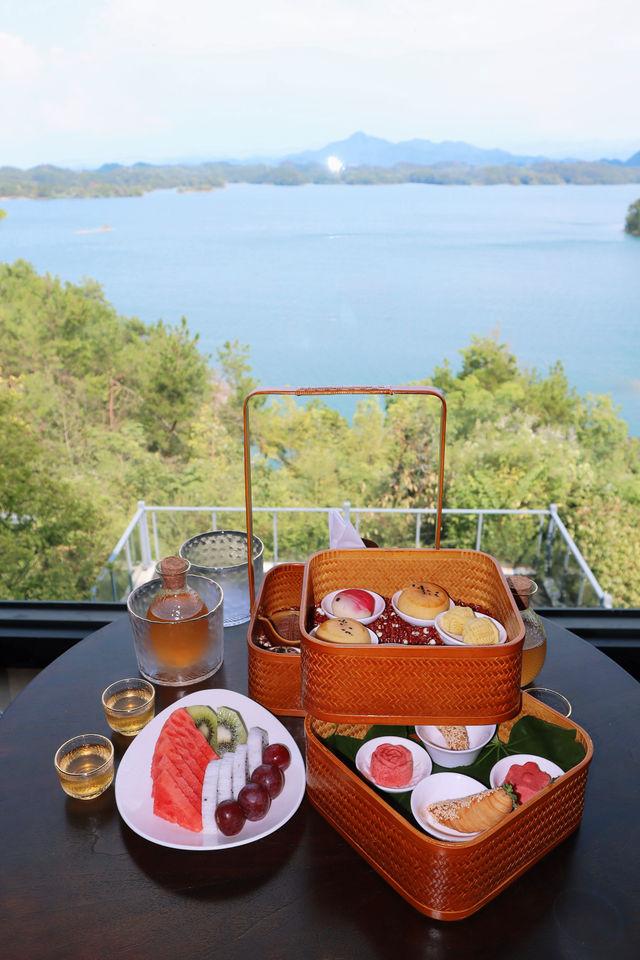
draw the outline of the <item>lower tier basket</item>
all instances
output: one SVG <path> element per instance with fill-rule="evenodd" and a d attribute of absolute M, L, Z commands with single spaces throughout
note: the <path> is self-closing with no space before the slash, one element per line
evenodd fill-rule
<path fill-rule="evenodd" d="M 328 749 L 316 731 L 327 726 L 307 716 L 305 723 L 307 743 L 307 793 L 313 806 L 396 891 L 421 913 L 440 920 L 462 919 L 474 913 L 578 828 L 582 816 L 588 770 L 593 754 L 593 745 L 587 733 L 578 726 L 524 693 L 520 716 L 499 725 L 498 733 L 504 740 L 514 722 L 522 716 L 531 715 L 575 731 L 576 740 L 586 748 L 585 758 L 498 825 L 471 840 L 459 843 L 440 841 L 432 838 L 393 809 L 365 782 Z"/>

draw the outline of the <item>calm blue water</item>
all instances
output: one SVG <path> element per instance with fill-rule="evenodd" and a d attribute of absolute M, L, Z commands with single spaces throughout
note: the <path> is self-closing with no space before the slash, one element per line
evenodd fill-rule
<path fill-rule="evenodd" d="M 627 207 L 640 196 L 640 185 L 589 187 L 449 187 L 410 185 L 368 187 L 306 186 L 301 188 L 237 185 L 207 194 L 154 193 L 141 198 L 31 201 L 0 200 L 8 215 L 0 226 L 0 259 L 9 263 L 22 256 L 39 269 L 75 283 L 88 276 L 98 281 L 119 313 L 176 324 L 184 314 L 204 350 L 212 354 L 228 339 L 250 344 L 253 372 L 264 386 L 377 383 L 404 383 L 427 376 L 447 357 L 457 369 L 460 351 L 475 334 L 487 335 L 498 326 L 522 364 L 544 371 L 560 359 L 570 382 L 581 393 L 611 393 L 634 434 L 640 435 L 640 240 L 623 234 Z M 77 233 L 110 223 L 112 233 Z"/>

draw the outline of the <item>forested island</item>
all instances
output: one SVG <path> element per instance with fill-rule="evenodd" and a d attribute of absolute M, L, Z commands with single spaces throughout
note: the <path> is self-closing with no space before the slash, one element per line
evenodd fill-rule
<path fill-rule="evenodd" d="M 640 236 L 640 199 L 629 206 L 625 227 L 626 232 L 635 236 Z"/>
<path fill-rule="evenodd" d="M 254 385 L 247 346 L 225 342 L 214 362 L 201 352 L 184 319 L 177 328 L 118 315 L 93 280 L 76 285 L 38 274 L 26 261 L 0 265 L 0 334 L 3 346 L 0 363 L 0 500 L 0 598 L 85 599 L 140 500 L 164 505 L 241 505 L 244 501 L 242 403 Z M 546 508 L 553 501 L 603 587 L 619 606 L 640 606 L 640 440 L 632 438 L 609 397 L 579 396 L 570 388 L 559 364 L 544 374 L 522 367 L 499 337 L 475 338 L 462 349 L 457 371 L 445 359 L 428 381 L 445 392 L 449 411 L 444 496 L 446 507 Z M 347 500 L 360 507 L 433 507 L 436 498 L 439 406 L 395 396 L 381 405 L 374 397 L 361 402 L 351 422 L 318 399 L 303 406 L 283 401 L 258 406 L 252 418 L 255 447 L 253 472 L 254 504 L 285 506 L 336 506 Z M 279 531 L 279 555 L 302 558 L 327 543 L 326 516 L 309 525 L 305 517 L 292 520 Z M 537 534 L 499 520 L 487 530 L 483 548 L 516 564 L 525 556 Z M 472 546 L 476 519 L 446 518 L 442 545 Z M 400 521 L 382 519 L 367 525 L 366 536 L 394 546 Z M 256 529 L 270 551 L 272 534 L 268 517 Z M 171 552 L 187 537 L 176 526 Z M 424 544 L 430 546 L 432 533 L 425 523 Z"/>
<path fill-rule="evenodd" d="M 0 167 L 0 197 L 61 198 L 140 196 L 153 190 L 210 191 L 231 183 L 269 184 L 281 186 L 297 186 L 308 184 L 372 185 L 414 183 L 444 185 L 499 185 L 619 184 L 640 182 L 640 164 L 624 165 L 607 162 L 563 162 L 545 161 L 529 165 L 505 164 L 478 166 L 459 164 L 424 166 L 400 163 L 390 167 L 362 165 L 344 168 L 341 172 L 331 173 L 325 164 L 295 165 L 289 162 L 276 165 L 258 164 L 207 163 L 195 165 L 155 165 L 139 163 L 128 166 L 106 164 L 96 170 L 73 170 L 50 165 L 40 165 L 27 170 L 11 167 Z"/>

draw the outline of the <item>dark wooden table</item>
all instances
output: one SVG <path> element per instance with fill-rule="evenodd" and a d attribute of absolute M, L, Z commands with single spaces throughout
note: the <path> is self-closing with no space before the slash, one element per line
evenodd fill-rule
<path fill-rule="evenodd" d="M 253 844 L 216 852 L 178 851 L 157 846 L 138 837 L 119 819 L 112 787 L 95 802 L 73 801 L 62 793 L 52 764 L 57 745 L 78 732 L 109 732 L 100 703 L 100 692 L 110 681 L 138 673 L 126 618 L 88 636 L 38 675 L 0 719 L 1 886 L 0 957 L 9 960 L 47 958 L 172 958 L 179 959 L 266 958 L 436 958 L 497 957 L 596 960 L 609 956 L 622 960 L 640 957 L 639 835 L 640 763 L 637 745 L 640 726 L 640 684 L 583 640 L 548 622 L 549 653 L 538 683 L 563 691 L 572 702 L 575 720 L 591 734 L 595 749 L 587 786 L 585 815 L 578 831 L 482 910 L 466 920 L 447 923 L 426 918 L 407 905 L 304 800 L 296 815 L 279 831 Z M 247 693 L 245 627 L 226 629 L 224 668 L 206 684 Z M 159 710 L 180 696 L 180 691 L 159 688 Z M 284 720 L 302 748 L 302 720 Z"/>

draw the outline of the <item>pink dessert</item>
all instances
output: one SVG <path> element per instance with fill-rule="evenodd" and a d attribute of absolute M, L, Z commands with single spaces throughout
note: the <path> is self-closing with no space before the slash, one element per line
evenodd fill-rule
<path fill-rule="evenodd" d="M 379 786 L 398 788 L 409 784 L 413 775 L 413 759 L 410 751 L 402 745 L 385 743 L 377 747 L 372 754 L 370 761 L 371 776 Z"/>
<path fill-rule="evenodd" d="M 375 608 L 375 601 L 373 596 L 366 590 L 354 588 L 350 588 L 338 592 L 334 597 L 332 603 L 332 612 L 335 616 L 351 618 L 361 620 L 373 616 Z"/>
<path fill-rule="evenodd" d="M 514 764 L 509 768 L 503 783 L 511 785 L 519 804 L 525 803 L 538 792 L 548 785 L 551 781 L 550 775 L 542 771 L 535 762 L 529 761 L 522 765 Z"/>

